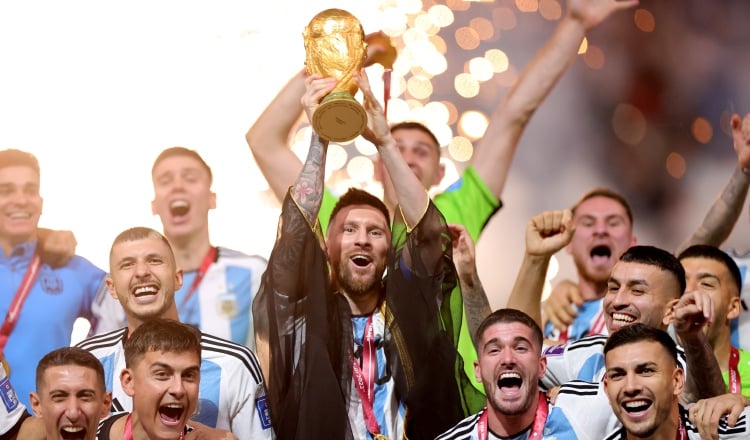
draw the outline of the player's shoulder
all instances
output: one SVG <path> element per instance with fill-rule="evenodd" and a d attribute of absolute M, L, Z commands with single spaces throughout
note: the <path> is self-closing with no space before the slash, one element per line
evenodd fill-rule
<path fill-rule="evenodd" d="M 543 351 L 543 354 L 550 356 L 562 355 L 568 352 L 579 352 L 602 351 L 604 346 L 606 343 L 608 336 L 598 334 L 584 337 L 575 341 L 551 346 L 546 346 Z"/>
<path fill-rule="evenodd" d="M 599 391 L 600 385 L 599 383 L 580 380 L 574 380 L 565 383 L 560 386 L 558 394 L 566 394 L 578 396 L 590 396 L 597 395 Z"/>
<path fill-rule="evenodd" d="M 89 337 L 76 344 L 76 347 L 92 352 L 102 349 L 107 349 L 120 346 L 127 334 L 127 326 L 119 329 Z"/>
<path fill-rule="evenodd" d="M 258 359 L 254 352 L 247 347 L 223 338 L 201 332 L 201 339 L 202 357 L 205 359 L 212 359 L 219 360 L 224 368 L 232 368 L 231 374 L 239 373 L 243 371 L 251 375 L 255 383 L 259 384 L 263 382 L 262 375 Z"/>
<path fill-rule="evenodd" d="M 485 408 L 481 411 L 471 415 L 462 420 L 448 430 L 436 437 L 435 440 L 466 440 L 471 439 L 472 434 L 479 418 L 486 410 Z"/>
<path fill-rule="evenodd" d="M 235 265 L 239 265 L 248 267 L 265 266 L 267 263 L 267 259 L 259 255 L 251 255 L 238 250 L 227 248 L 222 246 L 218 246 L 218 261 L 228 264 Z"/>

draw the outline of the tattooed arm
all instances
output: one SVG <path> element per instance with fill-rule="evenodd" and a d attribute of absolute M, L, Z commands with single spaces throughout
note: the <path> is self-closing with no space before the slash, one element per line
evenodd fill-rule
<path fill-rule="evenodd" d="M 291 188 L 291 195 L 307 219 L 310 225 L 314 225 L 322 202 L 325 176 L 325 163 L 328 141 L 319 137 L 317 133 L 313 132 L 309 151 L 301 172 Z M 334 88 L 337 81 L 333 78 L 324 78 L 319 74 L 309 76 L 305 79 L 306 91 L 301 100 L 306 113 L 310 120 L 320 100 Z"/>

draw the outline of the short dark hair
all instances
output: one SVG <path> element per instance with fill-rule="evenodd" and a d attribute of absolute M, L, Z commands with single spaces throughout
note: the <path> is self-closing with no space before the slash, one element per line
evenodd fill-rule
<path fill-rule="evenodd" d="M 596 197 L 604 197 L 613 200 L 621 205 L 624 209 L 632 227 L 634 221 L 631 207 L 623 195 L 611 189 L 604 187 L 596 187 L 583 194 L 571 208 L 572 213 L 575 214 L 576 210 L 583 202 Z"/>
<path fill-rule="evenodd" d="M 212 170 L 197 151 L 183 147 L 177 146 L 169 148 L 162 151 L 155 160 L 152 167 L 152 177 L 153 177 L 156 167 L 164 160 L 171 157 L 186 156 L 194 159 L 200 163 L 203 168 L 207 171 L 209 178 L 209 184 L 211 184 L 213 179 Z"/>
<path fill-rule="evenodd" d="M 486 317 L 481 323 L 477 329 L 474 340 L 476 345 L 481 340 L 485 331 L 491 326 L 498 323 L 519 323 L 528 327 L 532 330 L 534 337 L 534 342 L 541 348 L 543 344 L 543 335 L 540 327 L 529 315 L 522 311 L 511 308 L 503 308 L 495 311 Z M 476 347 L 478 352 L 480 347 Z"/>
<path fill-rule="evenodd" d="M 641 323 L 635 323 L 620 328 L 614 332 L 608 337 L 603 350 L 605 357 L 608 352 L 616 348 L 627 344 L 645 341 L 657 342 L 663 346 L 673 360 L 678 364 L 678 354 L 676 343 L 666 331 Z"/>
<path fill-rule="evenodd" d="M 124 349 L 126 368 L 132 368 L 148 351 L 185 352 L 192 352 L 201 358 L 201 339 L 200 332 L 194 327 L 174 320 L 157 318 L 143 322 L 128 338 L 124 344 Z"/>
<path fill-rule="evenodd" d="M 701 258 L 714 260 L 724 265 L 727 269 L 736 285 L 737 290 L 737 294 L 739 297 L 742 287 L 742 276 L 739 268 L 733 258 L 717 247 L 703 244 L 697 244 L 689 247 L 683 251 L 677 256 L 680 261 L 687 258 Z"/>
<path fill-rule="evenodd" d="M 52 367 L 73 365 L 88 368 L 95 371 L 97 379 L 97 386 L 105 391 L 105 377 L 103 367 L 100 361 L 91 353 L 83 349 L 76 347 L 62 347 L 46 354 L 39 362 L 36 369 L 36 384 L 37 392 L 41 387 L 41 385 L 44 380 L 44 374 L 46 370 Z"/>
<path fill-rule="evenodd" d="M 637 263 L 655 266 L 661 269 L 672 273 L 678 282 L 680 287 L 680 291 L 678 297 L 682 295 L 686 288 L 686 280 L 684 268 L 678 259 L 671 253 L 665 250 L 653 246 L 639 245 L 630 247 L 619 259 L 620 261 Z"/>
<path fill-rule="evenodd" d="M 334 219 L 339 212 L 345 207 L 355 205 L 365 205 L 373 207 L 380 211 L 384 216 L 388 225 L 391 224 L 389 212 L 384 203 L 377 197 L 364 190 L 351 187 L 346 193 L 341 196 L 335 205 L 330 215 L 328 227 L 330 229 Z"/>
<path fill-rule="evenodd" d="M 111 246 L 110 253 L 110 258 L 113 247 L 114 248 L 118 243 L 140 240 L 148 238 L 153 238 L 158 239 L 165 243 L 168 247 L 173 260 L 175 260 L 174 253 L 171 244 L 165 236 L 159 232 L 151 228 L 145 227 L 133 227 L 123 231 L 116 236 Z"/>
<path fill-rule="evenodd" d="M 391 134 L 398 130 L 417 130 L 421 131 L 429 136 L 434 143 L 438 156 L 441 157 L 440 144 L 433 132 L 429 128 L 423 124 L 418 122 L 412 121 L 403 121 L 395 124 L 391 126 L 390 130 Z"/>
<path fill-rule="evenodd" d="M 12 166 L 23 166 L 28 167 L 35 171 L 38 176 L 40 176 L 40 166 L 37 158 L 31 153 L 15 149 L 8 149 L 0 151 L 0 169 Z"/>

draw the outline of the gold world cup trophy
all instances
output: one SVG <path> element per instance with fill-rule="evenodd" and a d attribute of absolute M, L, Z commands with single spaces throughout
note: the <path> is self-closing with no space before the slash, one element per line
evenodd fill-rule
<path fill-rule="evenodd" d="M 314 129 L 321 137 L 336 142 L 348 142 L 360 135 L 367 125 L 367 115 L 362 105 L 353 98 L 359 88 L 354 80 L 354 75 L 362 68 L 365 61 L 367 46 L 363 29 L 359 20 L 347 11 L 339 9 L 329 9 L 319 13 L 310 21 L 303 34 L 306 53 L 306 68 L 309 74 L 320 74 L 326 77 L 335 77 L 338 81 L 336 87 L 323 98 L 314 113 L 311 122 Z"/>

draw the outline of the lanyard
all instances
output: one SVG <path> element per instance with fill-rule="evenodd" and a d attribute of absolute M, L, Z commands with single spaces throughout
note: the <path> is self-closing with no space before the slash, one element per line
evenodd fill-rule
<path fill-rule="evenodd" d="M 209 250 L 204 257 L 196 275 L 188 291 L 183 299 L 179 308 L 182 309 L 196 291 L 201 282 L 208 270 L 211 264 L 216 260 L 217 252 L 217 248 L 212 246 Z"/>
<path fill-rule="evenodd" d="M 131 415 L 133 414 L 128 414 L 126 420 L 124 429 L 123 440 L 133 440 L 132 428 L 132 424 Z M 180 433 L 179 439 L 182 440 L 184 437 L 184 431 Z"/>
<path fill-rule="evenodd" d="M 730 393 L 741 394 L 741 382 L 739 373 L 738 369 L 739 359 L 739 352 L 737 348 L 731 346 L 731 351 L 730 355 L 728 376 L 729 382 L 729 389 Z"/>
<path fill-rule="evenodd" d="M 30 291 L 36 280 L 41 265 L 41 261 L 39 255 L 35 253 L 30 262 L 25 274 L 8 310 L 4 321 L 0 330 L 0 354 L 4 351 L 8 339 L 13 330 L 18 319 L 23 305 Z"/>
<path fill-rule="evenodd" d="M 528 437 L 531 440 L 542 439 L 543 430 L 545 425 L 549 410 L 546 395 L 540 391 L 539 396 L 538 405 L 535 414 L 531 430 Z M 485 409 L 477 422 L 478 434 L 479 440 L 484 440 L 488 439 L 488 409 Z"/>
<path fill-rule="evenodd" d="M 678 429 L 676 435 L 676 440 L 687 440 L 687 434 L 685 426 L 683 423 L 681 413 L 679 416 L 679 424 Z"/>
<path fill-rule="evenodd" d="M 373 314 L 371 314 L 368 319 L 365 325 L 362 343 L 362 366 L 361 369 L 356 359 L 352 355 L 352 373 L 355 387 L 359 395 L 362 402 L 364 416 L 367 429 L 374 437 L 380 433 L 376 418 L 373 411 L 374 391 L 375 374 L 377 367 L 376 353 L 374 341 Z"/>

